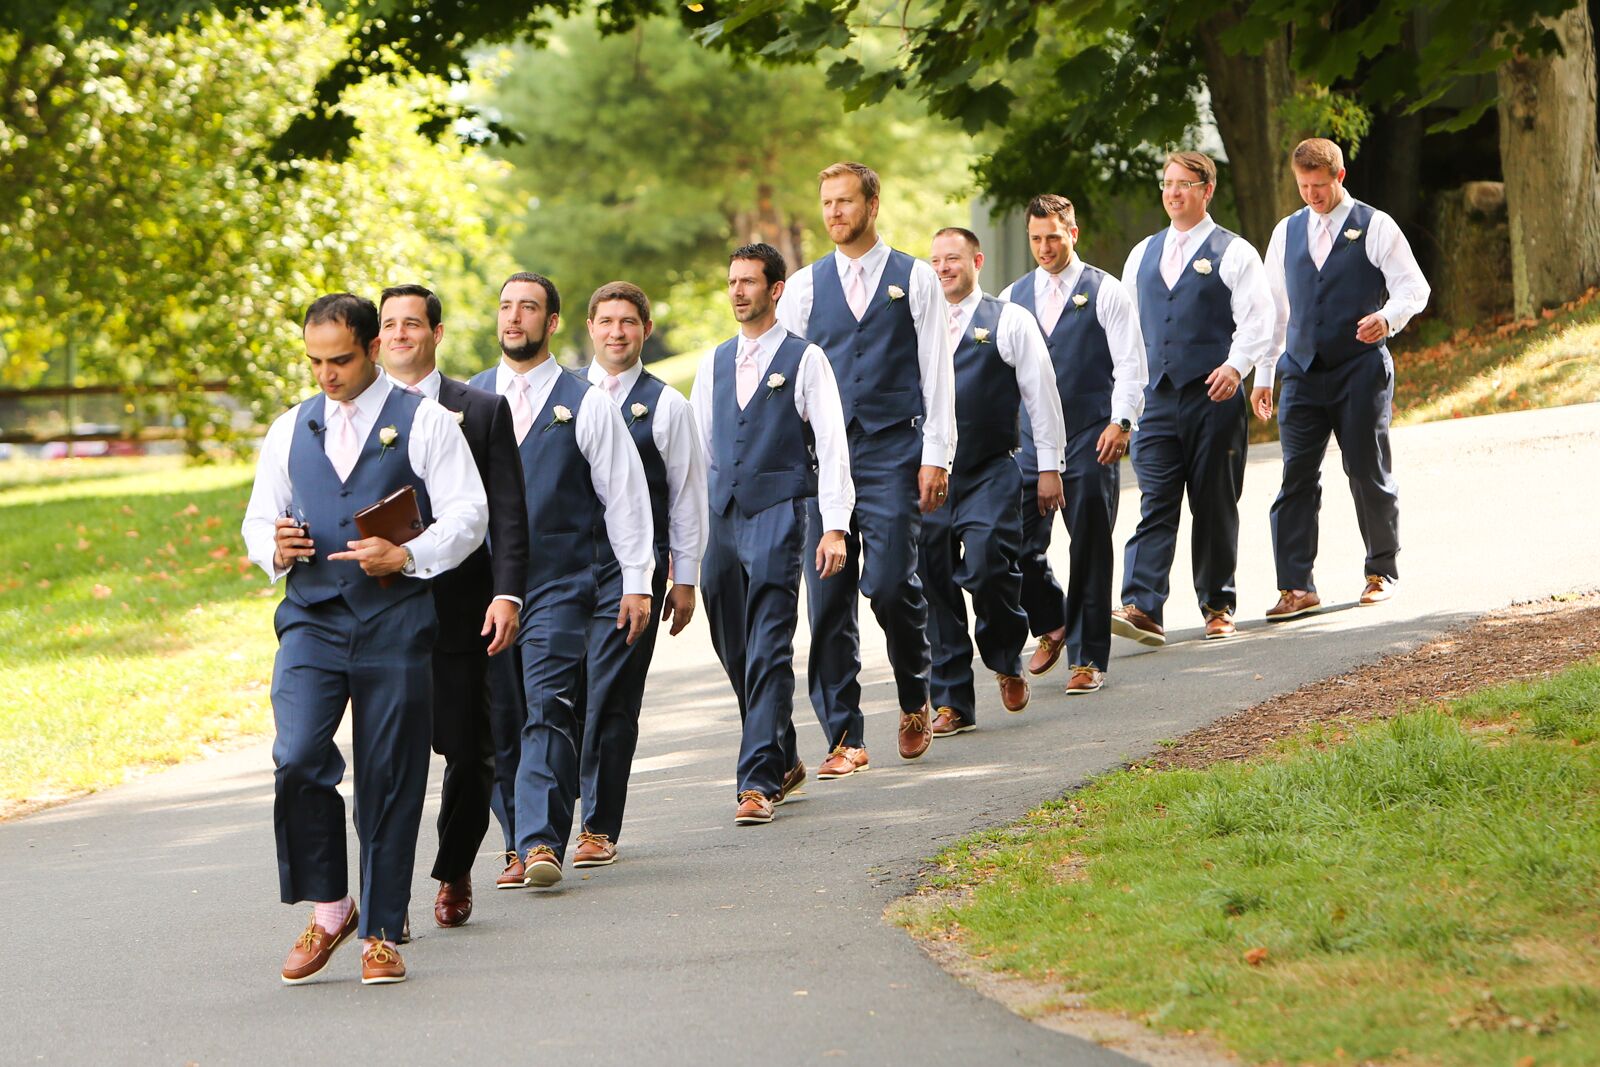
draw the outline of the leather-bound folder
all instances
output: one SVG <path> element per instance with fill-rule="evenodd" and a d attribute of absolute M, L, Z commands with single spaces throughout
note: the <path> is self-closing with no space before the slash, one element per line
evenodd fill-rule
<path fill-rule="evenodd" d="M 378 537 L 397 545 L 402 545 L 418 536 L 424 529 L 414 487 L 408 484 L 379 501 L 356 512 L 353 517 L 358 531 L 363 538 Z M 387 589 L 399 575 L 385 575 L 378 578 L 379 585 Z"/>

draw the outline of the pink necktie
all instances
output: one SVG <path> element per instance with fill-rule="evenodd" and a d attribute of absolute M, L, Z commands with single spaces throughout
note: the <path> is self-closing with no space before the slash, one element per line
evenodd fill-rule
<path fill-rule="evenodd" d="M 858 262 L 851 262 L 847 271 L 846 300 L 854 316 L 859 320 L 864 316 L 868 303 L 863 266 Z"/>
<path fill-rule="evenodd" d="M 758 372 L 756 359 L 759 351 L 759 345 L 754 340 L 744 339 L 738 358 L 736 369 L 736 399 L 741 410 L 745 408 L 753 396 L 757 386 Z"/>
<path fill-rule="evenodd" d="M 1165 247 L 1160 269 L 1164 281 L 1169 290 L 1174 287 L 1182 272 L 1185 261 L 1184 248 L 1185 240 L 1183 235 L 1175 231 L 1171 231 Z"/>
<path fill-rule="evenodd" d="M 328 457 L 341 481 L 346 481 L 357 461 L 360 453 L 360 444 L 354 425 L 355 405 L 350 402 L 338 402 L 339 423 L 331 435 L 327 450 Z"/>
<path fill-rule="evenodd" d="M 962 334 L 962 310 L 960 305 L 951 305 L 948 327 L 950 348 L 952 352 L 959 346 Z"/>
<path fill-rule="evenodd" d="M 1318 225 L 1311 249 L 1311 256 L 1314 264 L 1320 272 L 1331 250 L 1332 244 L 1331 215 L 1315 215 Z"/>
<path fill-rule="evenodd" d="M 508 395 L 516 438 L 520 445 L 532 426 L 533 416 L 528 396 L 528 385 L 525 375 L 514 375 L 511 381 Z"/>
<path fill-rule="evenodd" d="M 1066 300 L 1064 282 L 1059 274 L 1049 276 L 1049 282 L 1041 308 L 1040 318 L 1042 327 L 1047 335 L 1054 331 L 1064 308 Z"/>
<path fill-rule="evenodd" d="M 403 390 L 413 395 L 422 396 L 423 394 L 421 390 L 415 385 L 404 385 Z"/>
<path fill-rule="evenodd" d="M 607 374 L 603 379 L 602 386 L 614 402 L 620 406 L 623 399 L 622 392 L 622 384 L 619 377 Z"/>

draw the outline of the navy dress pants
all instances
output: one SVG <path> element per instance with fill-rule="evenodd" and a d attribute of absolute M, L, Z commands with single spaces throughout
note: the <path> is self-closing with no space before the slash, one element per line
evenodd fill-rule
<path fill-rule="evenodd" d="M 355 820 L 360 853 L 360 935 L 398 939 L 405 921 L 428 773 L 434 641 L 438 626 L 432 599 L 425 591 L 397 602 L 363 623 L 339 597 L 307 608 L 285 598 L 274 618 L 279 642 L 271 689 L 275 728 L 275 826 L 281 897 L 285 903 L 337 901 L 349 894 L 344 803 L 338 791 L 346 765 L 333 738 L 348 703 L 352 710 Z"/>
<path fill-rule="evenodd" d="M 1271 510 L 1271 529 L 1279 588 L 1314 590 L 1313 567 L 1318 548 L 1318 516 L 1321 500 L 1320 469 L 1330 435 L 1337 439 L 1366 552 L 1365 573 L 1398 579 L 1398 489 L 1393 473 L 1389 435 L 1394 387 L 1393 363 L 1387 349 L 1379 348 L 1331 368 L 1301 372 L 1285 358 L 1278 412 L 1283 461 L 1283 483 Z"/>
<path fill-rule="evenodd" d="M 926 631 L 927 605 L 916 569 L 921 520 L 918 486 L 922 442 L 919 430 L 908 421 L 870 435 L 852 422 L 848 434 L 856 503 L 850 529 L 846 533 L 847 559 L 841 572 L 823 581 L 811 566 L 805 568 L 811 641 L 807 684 L 814 708 L 831 746 L 863 747 L 864 723 L 860 706 L 858 596 L 865 594 L 884 633 L 901 711 L 916 711 L 928 702 L 930 654 Z M 815 497 L 808 501 L 807 556 L 813 558 L 822 534 L 822 517 Z"/>
<path fill-rule="evenodd" d="M 1110 653 L 1113 562 L 1112 534 L 1119 502 L 1120 476 L 1118 464 L 1099 464 L 1096 444 L 1107 423 L 1097 420 L 1089 426 L 1069 433 L 1064 455 L 1063 486 L 1066 506 L 1061 514 L 1070 539 L 1068 584 L 1064 594 L 1045 557 L 1051 538 L 1050 518 L 1037 513 L 1037 482 L 1025 485 L 1021 503 L 1025 543 L 1020 561 L 1023 578 L 1022 602 L 1032 632 L 1038 636 L 1065 626 L 1065 654 L 1070 665 L 1107 669 Z"/>
<path fill-rule="evenodd" d="M 928 599 L 928 630 L 932 654 L 931 705 L 952 708 L 968 723 L 975 723 L 976 700 L 972 664 L 973 638 L 969 636 L 963 590 L 971 595 L 977 647 L 985 667 L 998 674 L 1021 676 L 1021 652 L 1028 635 L 1028 620 L 1020 604 L 1022 577 L 1019 563 L 1022 535 L 1020 470 L 1010 454 L 1003 453 L 971 470 L 952 473 L 947 506 L 923 517 L 918 570 Z"/>
<path fill-rule="evenodd" d="M 627 630 L 616 627 L 623 591 L 620 566 L 614 561 L 597 566 L 597 603 L 590 626 L 580 745 L 580 791 L 582 798 L 582 828 L 619 840 L 630 774 L 639 734 L 639 723 L 646 680 L 656 644 L 667 583 L 667 553 L 658 548 L 652 580 L 652 612 L 646 628 L 630 646 L 626 640 Z"/>
<path fill-rule="evenodd" d="M 587 643 L 596 597 L 594 571 L 587 568 L 550 582 L 526 598 L 519 636 L 527 716 L 520 733 L 521 747 L 515 783 L 515 831 L 518 853 L 523 855 L 535 845 L 548 845 L 561 860 L 570 836 L 579 783 L 578 745 Z"/>
<path fill-rule="evenodd" d="M 1244 389 L 1221 403 L 1210 400 L 1204 378 L 1179 388 L 1166 377 L 1148 390 L 1139 429 L 1132 442 L 1131 461 L 1139 482 L 1141 518 L 1125 547 L 1121 604 L 1133 604 L 1162 626 L 1185 493 L 1192 513 L 1191 547 L 1194 587 L 1201 610 L 1235 612 L 1239 520 L 1238 505 L 1244 476 L 1248 431 L 1248 400 Z"/>
<path fill-rule="evenodd" d="M 493 753 L 494 783 L 490 796 L 490 809 L 501 826 L 505 852 L 517 852 L 517 838 L 515 830 L 515 788 L 521 754 L 522 732 L 527 720 L 527 709 L 522 666 L 522 648 L 518 641 L 488 661 L 487 676 L 490 733 Z"/>
<path fill-rule="evenodd" d="M 468 874 L 488 829 L 495 778 L 495 750 L 490 729 L 490 703 L 485 650 L 465 652 L 434 650 L 432 749 L 446 759 L 437 821 L 438 849 L 430 877 L 442 881 L 454 881 Z"/>
<path fill-rule="evenodd" d="M 801 572 L 815 553 L 806 554 L 808 520 L 806 501 L 797 498 L 780 502 L 748 517 L 732 502 L 725 514 L 711 514 L 708 545 L 700 573 L 713 646 L 735 692 L 743 724 L 736 778 L 736 791 L 755 790 L 776 799 L 786 774 L 799 761 L 792 718 L 796 684 L 793 666 L 793 641 L 797 623 Z"/>

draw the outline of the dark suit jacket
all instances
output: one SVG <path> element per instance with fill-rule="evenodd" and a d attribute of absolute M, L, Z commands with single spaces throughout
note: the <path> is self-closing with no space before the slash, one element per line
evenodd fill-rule
<path fill-rule="evenodd" d="M 499 594 L 523 597 L 529 551 L 523 479 L 519 450 L 507 401 L 502 397 L 441 375 L 439 402 L 450 411 L 464 413 L 461 425 L 484 485 L 488 503 L 488 535 L 484 544 L 457 568 L 442 575 L 432 583 L 440 627 L 436 649 L 448 652 L 482 651 L 488 640 L 479 635 L 488 603 Z"/>

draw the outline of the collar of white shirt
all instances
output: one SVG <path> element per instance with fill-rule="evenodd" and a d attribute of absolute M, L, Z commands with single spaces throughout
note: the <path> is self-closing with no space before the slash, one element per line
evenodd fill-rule
<path fill-rule="evenodd" d="M 961 309 L 960 325 L 964 333 L 967 324 L 971 322 L 976 308 L 984 295 L 980 286 L 974 286 L 973 290 L 964 298 L 955 305 L 950 305 Z"/>
<path fill-rule="evenodd" d="M 1083 272 L 1083 262 L 1074 252 L 1067 265 L 1060 274 L 1064 293 L 1070 296 Z M 1034 273 L 1035 298 L 1036 304 L 1042 306 L 1045 295 L 1051 283 L 1051 274 L 1042 267 L 1038 267 Z"/>
<path fill-rule="evenodd" d="M 877 271 L 888 256 L 889 248 L 880 236 L 873 247 L 861 256 L 859 260 L 852 260 L 836 249 L 835 262 L 842 283 L 846 280 L 849 267 L 855 263 L 860 263 L 864 273 L 869 279 Z"/>
<path fill-rule="evenodd" d="M 530 392 L 537 392 L 540 387 L 553 380 L 561 371 L 553 355 L 524 375 L 528 385 Z M 503 395 L 509 391 L 511 378 L 516 377 L 520 374 L 503 360 L 497 367 L 496 391 Z"/>
<path fill-rule="evenodd" d="M 1201 244 L 1205 242 L 1217 227 L 1213 219 L 1207 212 L 1196 225 L 1183 232 L 1183 249 L 1185 256 L 1192 256 Z M 1169 226 L 1167 231 L 1169 235 L 1177 232 L 1174 227 Z"/>
<path fill-rule="evenodd" d="M 762 369 L 773 358 L 786 335 L 786 329 L 780 324 L 776 324 L 754 340 L 759 349 L 758 364 Z M 738 338 L 739 344 L 735 352 L 736 359 L 745 342 L 750 339 L 741 331 Z"/>
<path fill-rule="evenodd" d="M 438 401 L 442 384 L 442 373 L 435 368 L 423 379 L 411 386 L 400 384 L 397 378 L 392 381 L 395 387 L 406 389 L 414 389 L 429 398 Z"/>
<path fill-rule="evenodd" d="M 1346 222 L 1356 202 L 1346 191 L 1340 201 L 1326 217 L 1331 224 L 1330 231 L 1336 240 L 1345 227 Z M 1315 239 L 1314 227 L 1318 224 L 1315 211 L 1308 207 L 1308 224 L 1312 227 L 1312 231 L 1307 239 Z"/>
<path fill-rule="evenodd" d="M 615 402 L 620 406 L 629 394 L 643 372 L 642 361 L 638 361 L 617 376 L 622 385 L 615 398 Z M 604 391 L 603 384 L 609 373 L 597 362 L 591 362 L 587 370 L 587 375 L 590 382 Z"/>
<path fill-rule="evenodd" d="M 393 385 L 392 381 L 380 367 L 373 383 L 360 393 L 353 402 L 356 408 L 356 418 L 359 426 L 370 426 L 378 417 Z M 325 403 L 324 414 L 325 423 L 330 422 L 339 403 L 324 396 Z"/>

